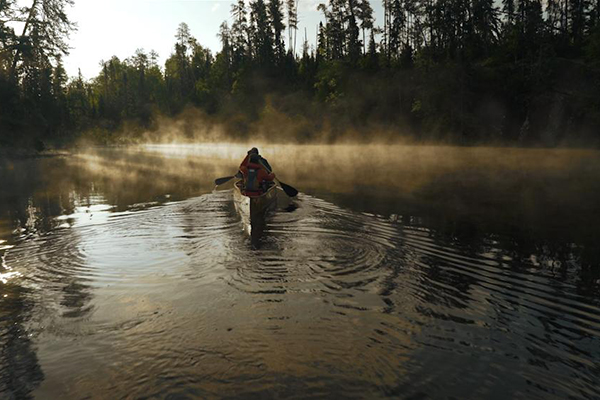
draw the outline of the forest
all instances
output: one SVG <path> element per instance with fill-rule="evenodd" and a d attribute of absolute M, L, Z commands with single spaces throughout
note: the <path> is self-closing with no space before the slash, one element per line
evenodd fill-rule
<path fill-rule="evenodd" d="M 377 22 L 369 0 L 331 0 L 317 7 L 324 17 L 312 33 L 298 30 L 298 0 L 240 0 L 231 6 L 231 23 L 223 22 L 218 33 L 222 47 L 215 55 L 195 39 L 183 21 L 174 33 L 174 50 L 162 66 L 157 53 L 140 49 L 126 59 L 113 58 L 101 61 L 102 69 L 95 78 L 68 77 L 61 61 L 68 52 L 68 33 L 77 28 L 66 14 L 73 0 L 33 0 L 28 7 L 19 6 L 15 0 L 0 0 L 0 147 L 20 146 L 39 149 L 69 145 L 81 139 L 100 144 L 124 144 L 142 140 L 167 140 L 167 120 L 175 127 L 179 139 L 195 140 L 213 138 L 207 131 L 232 139 L 247 140 L 257 136 L 276 142 L 394 141 L 441 142 L 469 145 L 480 144 L 559 146 L 596 146 L 600 143 L 600 0 L 414 0 L 383 0 L 384 19 Z M 317 43 L 310 46 L 309 33 Z"/>

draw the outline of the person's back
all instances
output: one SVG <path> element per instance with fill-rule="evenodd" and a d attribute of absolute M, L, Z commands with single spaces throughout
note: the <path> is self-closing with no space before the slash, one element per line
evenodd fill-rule
<path fill-rule="evenodd" d="M 275 176 L 276 175 L 268 171 L 264 165 L 260 161 L 260 156 L 257 154 L 250 154 L 246 164 L 242 163 L 240 170 L 242 173 L 244 180 L 244 190 L 247 192 L 260 192 L 265 189 L 264 184 L 266 182 L 274 181 Z"/>
<path fill-rule="evenodd" d="M 266 159 L 259 155 L 260 159 L 260 163 L 264 166 L 269 173 L 270 173 L 272 172 L 272 168 Z"/>
<path fill-rule="evenodd" d="M 260 158 L 258 158 L 258 163 L 262 165 L 266 170 L 270 174 L 273 170 L 269 163 L 265 158 L 260 155 L 257 148 L 255 147 L 254 147 L 248 151 L 247 155 L 244 159 L 240 165 L 240 171 L 243 166 L 247 166 L 252 155 L 256 155 Z"/>

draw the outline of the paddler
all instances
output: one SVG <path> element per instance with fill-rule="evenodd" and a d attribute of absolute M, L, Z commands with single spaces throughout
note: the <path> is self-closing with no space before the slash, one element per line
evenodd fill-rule
<path fill-rule="evenodd" d="M 243 166 L 247 166 L 248 162 L 249 164 L 249 159 L 252 154 L 254 154 L 258 156 L 260 161 L 259 163 L 265 167 L 267 171 L 267 172 L 271 173 L 272 172 L 272 168 L 266 159 L 262 157 L 259 153 L 258 149 L 256 147 L 252 147 L 247 153 L 247 155 L 244 159 L 240 165 L 240 171 L 242 167 Z"/>
<path fill-rule="evenodd" d="M 266 162 L 258 153 L 257 149 L 253 148 L 256 152 L 249 153 L 240 166 L 240 171 L 243 177 L 244 183 L 244 188 L 245 192 L 259 192 L 264 191 L 268 182 L 272 182 L 275 178 L 275 174 L 271 172 L 268 162 L 264 166 L 263 160 Z"/>

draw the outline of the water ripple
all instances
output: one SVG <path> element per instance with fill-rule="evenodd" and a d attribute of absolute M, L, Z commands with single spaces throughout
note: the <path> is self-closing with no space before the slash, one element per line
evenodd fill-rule
<path fill-rule="evenodd" d="M 179 202 L 139 205 L 120 212 L 110 205 L 94 209 L 107 214 L 91 223 L 74 223 L 46 234 L 30 235 L 9 246 L 1 242 L 3 274 L 10 268 L 10 284 L 18 283 L 22 289 L 19 295 L 33 308 L 26 330 L 37 338 L 47 380 L 64 383 L 61 389 L 43 385 L 40 396 L 75 392 L 83 396 L 98 392 L 126 396 L 272 396 L 292 397 L 297 389 L 305 396 L 430 397 L 594 398 L 600 395 L 595 379 L 600 371 L 600 303 L 577 292 L 575 282 L 563 278 L 543 263 L 544 253 L 518 257 L 498 239 L 488 238 L 476 249 L 418 223 L 418 219 L 391 217 L 355 212 L 314 196 L 301 194 L 293 207 L 271 214 L 258 238 L 248 236 L 232 204 L 230 191 L 221 191 Z M 87 364 L 99 373 L 77 370 Z"/>

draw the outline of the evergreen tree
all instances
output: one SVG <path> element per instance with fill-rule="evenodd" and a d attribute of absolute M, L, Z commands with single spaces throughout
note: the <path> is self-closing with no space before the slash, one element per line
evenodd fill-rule
<path fill-rule="evenodd" d="M 329 0 L 329 7 L 322 4 L 317 8 L 323 12 L 326 20 L 325 30 L 325 34 L 327 38 L 327 54 L 330 59 L 338 60 L 343 58 L 345 54 L 346 34 L 345 23 L 346 17 L 344 5 L 345 0 Z"/>
<path fill-rule="evenodd" d="M 281 63 L 285 54 L 285 48 L 282 35 L 285 28 L 283 10 L 282 0 L 269 0 L 268 9 L 268 15 L 272 33 L 273 53 L 277 64 Z"/>
<path fill-rule="evenodd" d="M 69 112 L 70 123 L 74 129 L 80 132 L 88 128 L 89 126 L 89 117 L 91 109 L 90 99 L 88 94 L 87 85 L 83 78 L 80 70 L 79 69 L 78 77 L 70 82 L 67 87 L 67 105 Z"/>
<path fill-rule="evenodd" d="M 251 28 L 253 48 L 255 52 L 254 57 L 259 66 L 267 67 L 273 65 L 274 56 L 273 51 L 273 45 L 271 25 L 269 19 L 266 6 L 264 0 L 256 0 L 250 3 L 251 11 Z"/>
<path fill-rule="evenodd" d="M 359 29 L 356 20 L 356 16 L 357 8 L 354 0 L 348 0 L 348 14 L 347 21 L 348 19 L 346 38 L 347 43 L 346 46 L 349 58 L 351 63 L 356 63 L 360 57 L 361 51 L 361 43 L 359 39 Z"/>
<path fill-rule="evenodd" d="M 57 66 L 54 68 L 52 80 L 52 93 L 54 97 L 58 101 L 62 101 L 66 93 L 66 85 L 68 80 L 66 72 L 62 64 L 62 60 L 59 58 L 57 61 Z"/>
<path fill-rule="evenodd" d="M 247 12 L 244 0 L 238 0 L 238 2 L 231 5 L 231 13 L 234 21 L 231 30 L 231 43 L 233 55 L 233 64 L 238 68 L 246 58 L 250 56 L 248 38 Z"/>
<path fill-rule="evenodd" d="M 16 4 L 15 0 L 2 0 L 0 3 L 0 73 L 8 70 L 10 59 L 10 54 L 15 45 L 15 39 L 14 29 L 9 24 L 19 21 L 16 15 Z"/>
<path fill-rule="evenodd" d="M 177 45 L 182 49 L 183 53 L 186 53 L 189 45 L 191 41 L 192 37 L 188 24 L 183 22 L 178 25 L 175 37 L 177 40 Z"/>
<path fill-rule="evenodd" d="M 519 26 L 524 49 L 531 50 L 538 45 L 544 30 L 544 22 L 542 14 L 542 6 L 540 0 L 519 0 L 518 7 L 518 13 L 517 22 Z"/>
<path fill-rule="evenodd" d="M 483 52 L 487 53 L 491 50 L 491 46 L 495 43 L 499 35 L 499 20 L 497 10 L 494 5 L 494 0 L 473 0 L 471 17 L 472 29 L 474 36 L 473 40 L 478 52 Z"/>
<path fill-rule="evenodd" d="M 325 28 L 320 21 L 318 29 L 318 37 L 317 44 L 316 57 L 317 61 L 330 59 L 330 55 Z"/>
<path fill-rule="evenodd" d="M 507 24 L 511 26 L 514 22 L 515 18 L 515 0 L 502 0 L 503 6 L 503 11 L 505 15 Z"/>
<path fill-rule="evenodd" d="M 361 21 L 360 26 L 362 31 L 363 41 L 363 55 L 366 50 L 366 41 L 365 30 L 372 30 L 374 25 L 372 24 L 374 23 L 373 10 L 368 0 L 362 0 L 358 2 L 357 17 Z"/>
<path fill-rule="evenodd" d="M 556 35 L 557 31 L 561 28 L 561 13 L 560 0 L 547 0 L 546 5 L 547 24 L 550 30 L 551 35 Z"/>
<path fill-rule="evenodd" d="M 66 96 L 67 81 L 68 81 L 67 75 L 60 58 L 57 61 L 57 65 L 52 72 L 52 88 L 51 90 L 53 99 L 52 102 L 52 121 L 53 129 L 63 131 L 68 123 L 68 112 Z"/>
<path fill-rule="evenodd" d="M 231 34 L 228 25 L 225 20 L 220 26 L 218 36 L 221 42 L 221 53 L 227 66 L 231 66 Z"/>
<path fill-rule="evenodd" d="M 378 69 L 378 64 L 377 45 L 375 39 L 375 34 L 374 30 L 371 30 L 368 49 L 365 65 L 367 70 L 374 71 Z"/>
<path fill-rule="evenodd" d="M 298 14 L 297 9 L 299 0 L 286 0 L 286 6 L 288 25 L 288 51 L 291 51 L 295 56 L 296 50 L 295 44 L 298 26 Z M 304 56 L 304 48 L 303 50 L 303 58 Z"/>
<path fill-rule="evenodd" d="M 586 10 L 589 3 L 585 0 L 569 0 L 569 13 L 571 18 L 569 28 L 570 33 L 572 42 L 573 43 L 579 46 L 582 42 L 586 26 Z"/>
<path fill-rule="evenodd" d="M 21 9 L 26 15 L 21 33 L 16 39 L 16 43 L 12 51 L 12 55 L 10 75 L 13 79 L 17 79 L 17 69 L 19 65 L 28 54 L 33 54 L 40 55 L 39 51 L 43 52 L 43 57 L 55 61 L 57 57 L 68 53 L 68 46 L 65 40 L 71 31 L 75 29 L 75 25 L 68 19 L 66 12 L 66 7 L 73 5 L 73 0 L 33 0 L 32 6 Z"/>
<path fill-rule="evenodd" d="M 405 17 L 405 11 L 400 0 L 390 0 L 389 5 L 389 11 L 391 23 L 389 27 L 388 40 L 389 40 L 388 47 L 388 57 L 398 57 L 401 48 L 402 38 L 401 36 L 406 24 Z"/>

